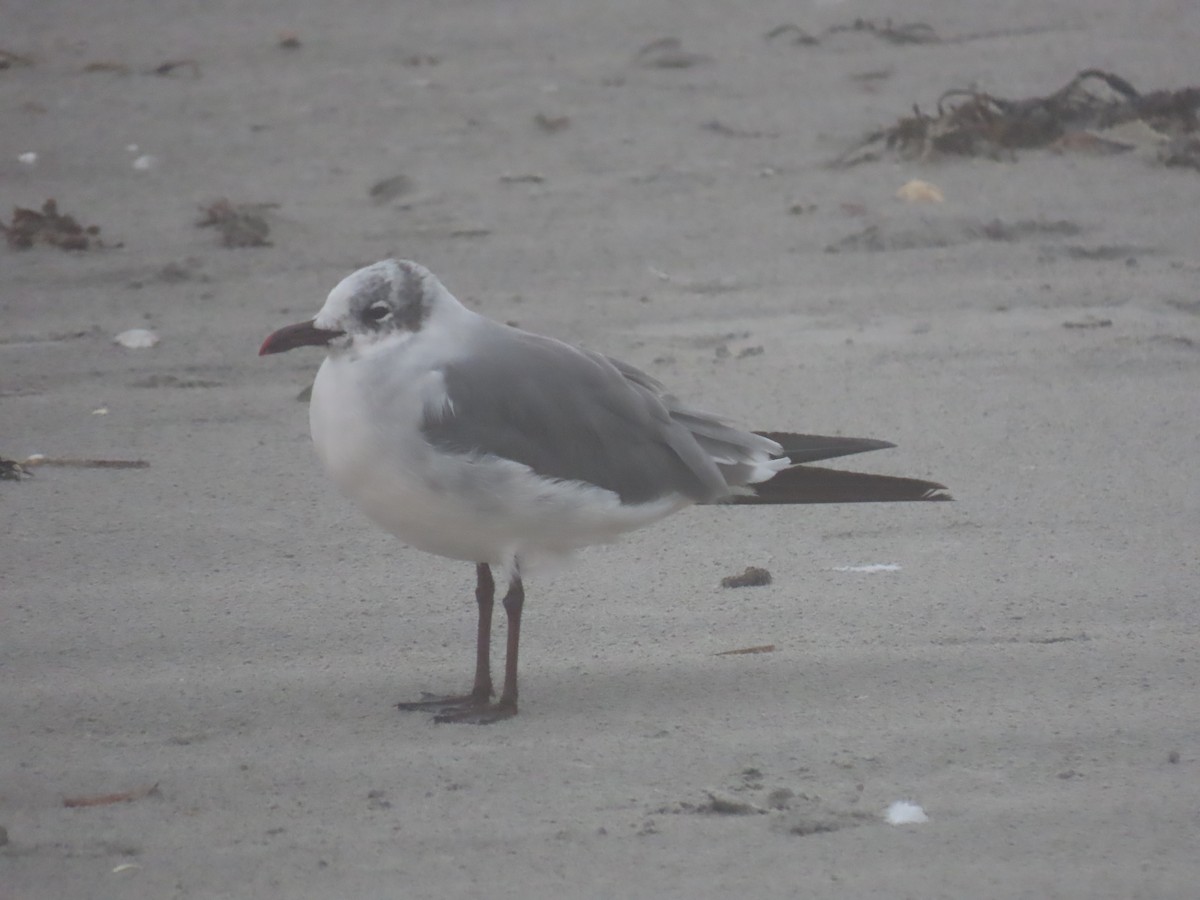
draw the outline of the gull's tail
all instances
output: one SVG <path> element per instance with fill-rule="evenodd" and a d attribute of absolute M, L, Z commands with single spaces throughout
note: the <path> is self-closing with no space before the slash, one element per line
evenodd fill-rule
<path fill-rule="evenodd" d="M 888 442 L 872 439 L 793 434 L 780 432 L 758 432 L 779 444 L 792 464 L 764 482 L 744 486 L 752 493 L 735 496 L 729 502 L 744 504 L 800 504 L 870 502 L 947 501 L 952 499 L 944 485 L 935 482 L 911 478 L 842 471 L 804 465 L 805 463 L 896 446 Z"/>

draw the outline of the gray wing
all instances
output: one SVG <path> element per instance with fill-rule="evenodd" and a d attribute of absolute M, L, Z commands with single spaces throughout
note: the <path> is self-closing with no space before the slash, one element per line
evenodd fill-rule
<path fill-rule="evenodd" d="M 477 344 L 469 356 L 441 369 L 451 404 L 441 411 L 428 413 L 421 427 L 429 443 L 454 453 L 491 455 L 516 461 L 549 478 L 586 482 L 614 492 L 626 503 L 644 503 L 674 493 L 705 503 L 731 494 L 725 458 L 736 456 L 720 437 L 722 431 L 774 446 L 770 441 L 729 427 L 714 418 L 680 408 L 656 380 L 632 367 L 551 339 L 498 325 Z"/>
<path fill-rule="evenodd" d="M 761 463 L 765 458 L 786 455 L 772 434 L 751 432 L 738 428 L 725 419 L 706 412 L 684 406 L 672 395 L 666 392 L 662 384 L 637 368 L 618 360 L 605 357 L 628 380 L 654 394 L 664 404 L 672 421 L 684 427 L 695 441 L 718 468 L 725 483 L 725 490 L 720 496 L 708 499 L 723 499 L 733 493 L 730 487 L 741 487 L 761 476 Z"/>

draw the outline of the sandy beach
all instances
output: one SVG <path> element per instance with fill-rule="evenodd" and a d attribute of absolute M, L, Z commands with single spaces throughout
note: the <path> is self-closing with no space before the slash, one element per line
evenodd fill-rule
<path fill-rule="evenodd" d="M 1162 165 L 1145 145 L 1117 153 L 1027 148 L 993 157 L 881 153 L 849 168 L 829 165 L 861 139 L 960 87 L 1012 98 L 1049 96 L 1084 69 L 1111 71 L 1144 92 L 1199 85 L 1200 7 L 1190 0 L 948 2 L 571 3 L 540 0 L 319 4 L 0 0 L 0 217 L 56 200 L 58 211 L 99 230 L 82 250 L 0 244 L 0 457 L 146 462 L 139 469 L 41 465 L 0 490 L 0 899 L 114 898 L 1193 898 L 1200 880 L 1200 469 L 1200 171 Z M 304 402 L 320 351 L 256 356 L 268 332 L 313 314 L 344 274 L 388 255 L 421 261 L 472 309 L 630 361 L 694 403 L 760 428 L 884 438 L 899 446 L 845 461 L 846 468 L 940 480 L 956 503 L 691 509 L 526 585 L 520 716 L 492 726 L 439 725 L 394 703 L 470 686 L 475 619 L 472 566 L 415 552 L 377 530 L 333 488 L 313 455 Z M 770 570 L 771 585 L 727 590 L 720 581 L 753 565 Z M 884 813 L 898 799 L 921 805 L 928 822 L 892 826 Z M 128 329 L 151 329 L 159 342 L 137 350 L 113 342 Z M 914 179 L 936 187 L 942 202 L 896 197 Z"/>

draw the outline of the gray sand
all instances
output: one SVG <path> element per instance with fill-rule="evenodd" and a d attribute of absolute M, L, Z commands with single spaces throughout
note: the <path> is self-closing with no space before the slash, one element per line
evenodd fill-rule
<path fill-rule="evenodd" d="M 882 4 L 445 2 L 282 5 L 98 0 L 0 5 L 0 47 L 35 60 L 0 72 L 0 211 L 55 199 L 118 248 L 80 253 L 0 248 L 0 455 L 147 459 L 148 470 L 42 468 L 29 481 L 0 483 L 0 827 L 0 898 L 902 897 L 1195 897 L 1200 773 L 1198 487 L 1200 176 L 1139 157 L 1024 153 L 1015 161 L 877 162 L 838 172 L 823 165 L 858 136 L 961 84 L 1015 97 L 1050 93 L 1084 67 L 1111 68 L 1145 90 L 1199 83 L 1200 7 L 1189 0 Z M 394 253 L 426 264 L 475 309 L 630 360 L 696 403 L 769 427 L 888 438 L 900 448 L 848 460 L 860 469 L 944 480 L 956 504 L 691 510 L 527 586 L 521 716 L 493 727 L 440 726 L 393 703 L 469 685 L 474 621 L 471 566 L 418 554 L 376 531 L 327 484 L 310 449 L 302 390 L 320 354 L 255 357 L 267 332 L 316 311 L 330 287 L 353 267 Z M 1012 33 L 936 46 L 896 46 L 861 33 L 809 48 L 763 38 L 789 20 L 812 32 L 859 17 L 928 22 L 942 34 Z M 267 203 L 272 246 L 229 250 L 195 223 L 201 203 Z M 709 61 L 684 69 L 635 66 L 637 48 L 669 35 Z M 1077 231 L 980 240 L 980 222 L 1075 224 Z M 937 183 L 947 202 L 906 205 L 894 191 L 913 177 Z M 928 824 L 890 827 L 881 813 L 898 798 L 922 804 Z M 750 564 L 770 569 L 771 585 L 727 591 L 718 585 Z M 889 250 L 824 251 L 873 224 Z M 110 337 L 134 326 L 158 331 L 157 348 L 125 351 Z M 153 787 L 130 802 L 71 809 L 62 801 Z M 369 188 L 399 174 L 411 188 L 379 203 Z M 197 62 L 160 77 L 145 71 L 179 59 Z M 129 73 L 82 71 L 93 62 L 124 63 Z M 772 654 L 715 655 L 770 643 Z M 556 132 L 534 120 L 570 117 Z M 290 28 L 302 46 L 276 46 Z"/>

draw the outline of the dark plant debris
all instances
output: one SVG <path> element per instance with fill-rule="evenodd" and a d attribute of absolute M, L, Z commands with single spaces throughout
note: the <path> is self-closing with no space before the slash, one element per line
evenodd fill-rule
<path fill-rule="evenodd" d="M 40 211 L 15 206 L 11 222 L 7 224 L 0 222 L 0 231 L 4 232 L 8 244 L 15 249 L 28 249 L 38 244 L 54 246 L 66 251 L 96 249 L 114 245 L 107 245 L 99 239 L 100 226 L 83 226 L 71 215 L 59 213 L 56 200 L 52 198 L 44 202 Z"/>
<path fill-rule="evenodd" d="M 1050 29 L 1040 26 L 1001 29 L 950 36 L 940 36 L 931 25 L 923 22 L 916 22 L 897 24 L 886 18 L 881 24 L 871 19 L 857 18 L 853 22 L 830 26 L 817 34 L 813 34 L 792 23 L 782 24 L 768 31 L 764 36 L 767 41 L 783 43 L 794 46 L 817 46 L 829 38 L 846 34 L 865 34 L 894 45 L 954 44 L 1039 33 Z"/>
<path fill-rule="evenodd" d="M 899 45 L 941 43 L 940 39 L 930 25 L 918 22 L 914 23 L 894 24 L 889 18 L 881 24 L 869 19 L 857 18 L 851 23 L 831 26 L 818 35 L 812 35 L 794 24 L 788 23 L 775 27 L 766 33 L 765 38 L 769 41 L 786 39 L 788 43 L 800 46 L 812 46 L 820 44 L 824 39 L 840 33 L 853 32 L 870 34 L 888 43 Z"/>
<path fill-rule="evenodd" d="M 127 469 L 135 469 L 150 468 L 150 463 L 145 460 L 136 459 L 132 460 L 88 458 L 56 457 L 49 457 L 39 454 L 35 454 L 23 461 L 22 466 L 28 469 L 41 466 L 68 468 Z"/>
<path fill-rule="evenodd" d="M 190 73 L 192 77 L 197 79 L 201 77 L 201 69 L 199 64 L 195 59 L 167 60 L 142 71 L 145 75 L 170 76 L 174 75 L 181 70 L 185 70 Z M 131 65 L 117 60 L 96 60 L 86 64 L 83 68 L 84 73 L 107 73 L 125 76 L 133 73 L 134 69 Z"/>
<path fill-rule="evenodd" d="M 88 74 L 99 73 L 108 73 L 125 76 L 131 74 L 131 69 L 127 64 L 116 61 L 108 60 L 98 60 L 87 63 L 83 68 L 83 72 Z"/>
<path fill-rule="evenodd" d="M 439 65 L 441 61 L 441 57 L 435 55 L 423 54 L 417 54 L 405 55 L 401 60 L 401 64 L 408 67 L 426 67 Z"/>
<path fill-rule="evenodd" d="M 811 34 L 793 23 L 787 23 L 774 27 L 763 36 L 767 41 L 784 40 L 790 44 L 798 46 L 814 46 L 820 44 L 820 38 Z"/>
<path fill-rule="evenodd" d="M 1121 245 L 1102 245 L 1092 246 L 1070 245 L 1061 247 L 1061 254 L 1070 259 L 1098 261 L 1124 260 L 1128 265 L 1132 259 L 1136 265 L 1136 258 L 1137 254 L 1153 253 L 1155 249 L 1131 245 L 1119 244 Z"/>
<path fill-rule="evenodd" d="M 0 480 L 18 481 L 33 475 L 18 461 L 0 457 Z"/>
<path fill-rule="evenodd" d="M 539 112 L 533 118 L 535 125 L 542 131 L 548 134 L 556 133 L 565 129 L 570 125 L 571 120 L 569 116 L 565 115 L 551 115 Z"/>
<path fill-rule="evenodd" d="M 31 57 L 11 51 L 0 48 L 0 70 L 6 69 L 17 66 L 31 66 L 35 63 Z"/>
<path fill-rule="evenodd" d="M 368 193 L 371 200 L 377 204 L 383 204 L 411 192 L 413 188 L 413 183 L 410 177 L 401 173 L 382 179 L 371 186 Z"/>
<path fill-rule="evenodd" d="M 179 60 L 171 60 L 165 61 L 149 70 L 146 74 L 152 74 L 160 76 L 169 76 L 174 74 L 180 70 L 186 70 L 191 73 L 192 78 L 201 78 L 201 69 L 199 63 L 193 59 L 181 59 Z"/>
<path fill-rule="evenodd" d="M 203 264 L 201 258 L 191 256 L 179 261 L 170 261 L 165 264 L 155 273 L 154 278 L 161 282 L 171 284 L 195 280 L 209 282 L 211 278 L 199 271 Z"/>
<path fill-rule="evenodd" d="M 501 184 L 540 184 L 546 181 L 546 177 L 536 173 L 505 173 L 500 175 L 499 180 Z"/>
<path fill-rule="evenodd" d="M 270 228 L 262 213 L 279 205 L 273 203 L 235 204 L 224 197 L 200 208 L 203 216 L 196 222 L 197 227 L 215 227 L 221 235 L 222 245 L 228 248 L 271 246 L 271 242 L 267 239 Z"/>
<path fill-rule="evenodd" d="M 730 815 L 760 815 L 768 811 L 752 803 L 711 791 L 706 791 L 708 799 L 697 806 L 694 811 L 703 814 Z"/>
<path fill-rule="evenodd" d="M 1083 70 L 1064 86 L 1049 96 L 1010 100 L 972 89 L 950 88 L 938 98 L 935 113 L 926 113 L 914 105 L 913 115 L 899 119 L 894 125 L 870 134 L 832 163 L 837 168 L 879 159 L 885 152 L 893 152 L 903 158 L 927 159 L 945 156 L 1011 157 L 1015 150 L 1053 147 L 1061 151 L 1118 152 L 1133 147 L 1101 133 L 1132 122 L 1142 122 L 1171 146 L 1182 146 L 1195 139 L 1200 120 L 1200 86 L 1140 93 L 1123 77 L 1097 69 Z M 1197 165 L 1200 154 L 1160 153 L 1160 161 L 1169 165 Z"/>
<path fill-rule="evenodd" d="M 704 130 L 709 131 L 722 136 L 740 138 L 753 138 L 778 137 L 778 133 L 744 129 L 729 125 L 719 120 L 713 120 L 703 123 L 700 127 Z"/>
<path fill-rule="evenodd" d="M 212 388 L 221 386 L 222 382 L 205 379 L 195 378 L 182 378 L 169 374 L 153 374 L 129 383 L 131 387 L 151 389 L 164 388 Z"/>
<path fill-rule="evenodd" d="M 653 41 L 639 49 L 634 57 L 634 64 L 646 68 L 689 68 L 711 62 L 711 56 L 684 50 L 680 38 L 668 37 Z"/>
<path fill-rule="evenodd" d="M 768 585 L 772 583 L 772 576 L 768 570 L 760 567 L 749 566 L 742 573 L 722 578 L 721 583 L 722 588 L 737 588 Z"/>
<path fill-rule="evenodd" d="M 1088 316 L 1078 320 L 1070 320 L 1062 322 L 1062 326 L 1067 329 L 1091 329 L 1109 327 L 1113 325 L 1112 319 L 1106 318 L 1097 318 L 1093 316 Z"/>

